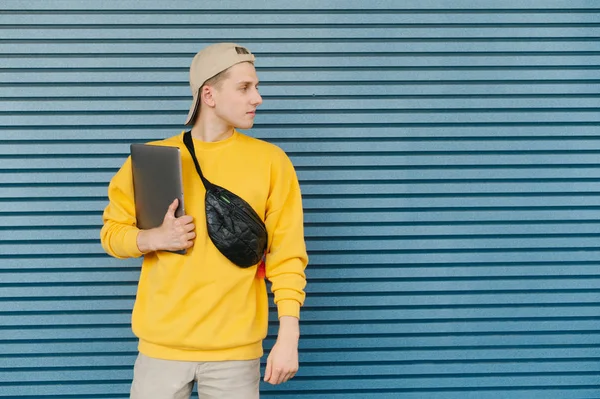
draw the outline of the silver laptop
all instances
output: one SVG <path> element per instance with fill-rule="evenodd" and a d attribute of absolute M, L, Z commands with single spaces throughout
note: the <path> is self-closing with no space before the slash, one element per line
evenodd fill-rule
<path fill-rule="evenodd" d="M 180 149 L 176 147 L 172 147 L 144 144 L 131 144 L 130 148 L 131 154 L 135 206 L 137 222 L 137 226 L 142 229 L 150 229 L 161 225 L 170 204 L 177 198 L 180 202 L 174 216 L 179 217 L 184 215 L 182 173 Z M 186 251 L 176 251 L 181 254 Z"/>

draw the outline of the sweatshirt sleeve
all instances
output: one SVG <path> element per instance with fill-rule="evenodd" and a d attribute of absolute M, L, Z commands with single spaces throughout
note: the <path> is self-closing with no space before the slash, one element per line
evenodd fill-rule
<path fill-rule="evenodd" d="M 102 248 L 110 255 L 119 259 L 134 257 L 139 257 L 144 254 L 138 249 L 137 242 L 137 237 L 139 230 L 136 226 L 135 205 L 134 200 L 132 175 L 130 157 L 125 162 L 109 183 L 108 192 L 109 203 L 105 209 L 103 215 L 103 226 L 100 232 Z"/>
<path fill-rule="evenodd" d="M 266 262 L 266 276 L 271 283 L 271 287 L 278 310 L 278 316 L 293 316 L 299 318 L 300 308 L 304 304 L 306 280 L 305 269 L 308 262 L 304 236 L 303 221 L 303 212 L 300 188 L 296 174 L 292 164 L 288 157 L 283 152 L 280 161 L 272 165 L 272 177 L 265 222 L 267 229 L 269 241 Z"/>

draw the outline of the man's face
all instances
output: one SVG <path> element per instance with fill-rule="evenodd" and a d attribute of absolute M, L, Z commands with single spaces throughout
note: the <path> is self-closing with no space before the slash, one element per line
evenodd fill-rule
<path fill-rule="evenodd" d="M 233 126 L 237 128 L 248 129 L 252 127 L 254 123 L 255 113 L 257 108 L 262 102 L 262 98 L 258 91 L 258 86 L 259 82 L 254 65 L 248 62 L 244 62 L 235 65 L 228 69 L 225 78 L 216 85 L 213 92 L 213 98 L 215 102 L 214 112 L 225 124 Z"/>

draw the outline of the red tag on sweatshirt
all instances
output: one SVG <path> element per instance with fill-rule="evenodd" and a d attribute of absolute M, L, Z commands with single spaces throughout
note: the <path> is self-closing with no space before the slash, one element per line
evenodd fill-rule
<path fill-rule="evenodd" d="M 266 275 L 266 269 L 265 256 L 263 256 L 263 257 L 258 265 L 256 275 L 256 277 L 260 279 L 264 279 Z"/>

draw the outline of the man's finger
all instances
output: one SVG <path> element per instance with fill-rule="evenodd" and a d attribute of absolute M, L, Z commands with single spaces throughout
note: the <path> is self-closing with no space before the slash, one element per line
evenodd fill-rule
<path fill-rule="evenodd" d="M 267 365 L 266 365 L 264 381 L 268 383 L 271 377 L 271 363 L 269 357 L 267 360 Z"/>
<path fill-rule="evenodd" d="M 281 372 L 279 369 L 273 368 L 272 367 L 270 377 L 268 381 L 270 384 L 275 385 L 279 384 L 281 381 Z"/>
<path fill-rule="evenodd" d="M 179 221 L 180 225 L 185 226 L 185 228 L 189 231 L 195 228 L 195 226 L 193 223 L 194 220 L 192 216 L 188 215 L 186 215 L 179 217 L 177 220 Z"/>
<path fill-rule="evenodd" d="M 284 381 L 285 382 L 286 382 L 292 379 L 293 377 L 294 379 L 295 373 L 293 372 L 290 373 L 289 372 Z"/>
<path fill-rule="evenodd" d="M 274 383 L 276 385 L 282 383 L 285 375 L 281 369 L 277 369 L 276 367 L 274 374 L 275 374 Z"/>
<path fill-rule="evenodd" d="M 166 216 L 173 217 L 174 219 L 175 215 L 175 212 L 178 206 L 178 199 L 175 199 L 169 206 L 167 211 Z"/>
<path fill-rule="evenodd" d="M 288 381 L 291 377 L 291 373 L 289 372 L 284 372 L 286 373 L 282 373 L 281 383 L 284 383 Z"/>

